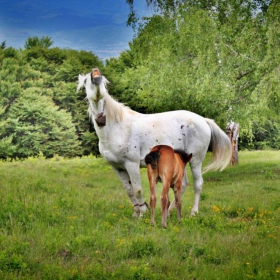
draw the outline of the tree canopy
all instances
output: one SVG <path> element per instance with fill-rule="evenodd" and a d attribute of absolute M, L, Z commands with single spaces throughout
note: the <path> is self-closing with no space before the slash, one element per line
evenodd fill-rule
<path fill-rule="evenodd" d="M 49 37 L 40 38 L 36 37 L 26 39 L 25 50 L 17 50 L 7 46 L 3 43 L 0 49 L 0 77 L 1 81 L 0 88 L 0 154 L 1 158 L 13 157 L 24 158 L 42 153 L 47 157 L 58 155 L 70 157 L 93 153 L 97 155 L 98 151 L 95 134 L 89 133 L 91 126 L 87 114 L 87 105 L 84 101 L 84 92 L 76 93 L 77 75 L 82 72 L 89 72 L 93 66 L 103 67 L 101 60 L 91 52 L 62 49 L 55 47 L 51 49 L 52 41 Z"/>
<path fill-rule="evenodd" d="M 221 1 L 146 0 L 147 4 L 155 7 L 152 17 L 138 17 L 134 8 L 132 0 L 127 0 L 133 14 L 128 20 L 135 27 L 135 35 L 129 46 L 129 50 L 123 51 L 118 58 L 107 59 L 106 65 L 92 52 L 64 49 L 53 47 L 53 40 L 48 36 L 27 38 L 23 49 L 10 48 L 4 40 L 0 45 L 0 158 L 24 158 L 42 153 L 48 158 L 56 154 L 69 157 L 98 153 L 98 140 L 87 114 L 87 104 L 84 100 L 85 95 L 83 91 L 76 93 L 77 77 L 79 73 L 89 73 L 93 67 L 99 67 L 110 82 L 109 89 L 110 94 L 133 109 L 143 113 L 151 113 L 171 110 L 186 109 L 215 120 L 224 129 L 227 122 L 234 121 L 240 124 L 240 148 L 280 148 L 280 85 L 279 80 L 280 58 L 280 2 L 264 0 Z"/>
<path fill-rule="evenodd" d="M 280 60 L 279 51 L 279 4 L 275 1 L 219 1 L 147 1 L 147 4 L 155 6 L 155 14 L 149 18 L 137 18 L 137 33 L 130 45 L 130 62 L 126 64 L 131 66 L 124 67 L 123 58 L 129 56 L 122 54 L 118 61 L 108 61 L 107 68 L 111 65 L 118 78 L 117 94 L 132 107 L 147 112 L 154 112 L 178 109 L 186 109 L 214 119 L 223 127 L 232 120 L 240 123 L 243 142 L 248 142 L 258 133 L 257 128 L 266 130 L 273 127 L 276 134 L 279 130 L 279 110 L 280 90 L 278 81 Z M 273 146 L 279 148 L 279 137 L 274 135 L 274 140 Z M 122 79 L 119 78 L 121 68 L 125 69 L 121 74 Z M 133 9 L 133 1 L 127 1 L 131 5 Z"/>

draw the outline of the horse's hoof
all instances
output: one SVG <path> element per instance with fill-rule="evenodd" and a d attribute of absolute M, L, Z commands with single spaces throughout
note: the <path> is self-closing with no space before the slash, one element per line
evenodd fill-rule
<path fill-rule="evenodd" d="M 138 218 L 139 216 L 139 212 L 134 212 L 132 216 L 134 218 Z"/>
<path fill-rule="evenodd" d="M 146 202 L 140 205 L 139 206 L 140 211 L 140 215 L 145 213 L 148 209 L 148 205 Z"/>
<path fill-rule="evenodd" d="M 197 216 L 198 212 L 195 211 L 195 212 L 192 211 L 190 215 L 190 217 L 194 217 Z"/>

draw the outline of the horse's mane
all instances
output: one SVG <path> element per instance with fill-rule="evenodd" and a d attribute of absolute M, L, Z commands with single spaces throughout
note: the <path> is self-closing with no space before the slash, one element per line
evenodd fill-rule
<path fill-rule="evenodd" d="M 124 104 L 117 101 L 112 97 L 108 94 L 105 97 L 105 102 L 106 114 L 108 118 L 108 119 L 113 120 L 122 121 L 123 119 L 125 109 L 129 109 L 130 108 L 124 105 Z"/>
<path fill-rule="evenodd" d="M 105 100 L 106 115 L 109 120 L 116 121 L 122 121 L 124 116 L 124 112 L 127 110 L 133 111 L 130 108 L 114 99 L 112 96 L 110 96 L 107 90 L 107 85 L 109 82 L 103 75 L 102 78 L 105 88 L 105 92 L 103 92 Z M 77 89 L 77 91 L 83 87 L 84 85 L 85 80 L 88 78 L 89 74 L 87 75 L 79 75 L 79 83 Z M 88 112 L 91 118 L 92 115 L 92 111 L 89 105 Z"/>

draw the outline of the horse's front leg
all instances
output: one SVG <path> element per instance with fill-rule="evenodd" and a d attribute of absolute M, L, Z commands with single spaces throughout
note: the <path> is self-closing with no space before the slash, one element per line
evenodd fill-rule
<path fill-rule="evenodd" d="M 135 198 L 137 199 L 137 201 L 139 208 L 139 217 L 142 217 L 144 213 L 145 213 L 147 209 L 147 205 L 142 196 L 142 192 L 141 177 L 140 172 L 139 163 L 131 162 L 126 162 L 125 167 L 128 173 L 133 189 Z"/>
<path fill-rule="evenodd" d="M 117 169 L 113 167 L 113 169 L 116 173 L 121 181 L 123 186 L 127 193 L 134 207 L 134 210 L 133 217 L 138 217 L 140 214 L 138 200 L 135 196 L 135 194 L 132 185 L 130 181 L 130 178 L 127 171 L 122 169 Z"/>

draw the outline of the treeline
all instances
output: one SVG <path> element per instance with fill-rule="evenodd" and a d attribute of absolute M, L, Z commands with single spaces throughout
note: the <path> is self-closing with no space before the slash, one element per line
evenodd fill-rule
<path fill-rule="evenodd" d="M 149 113 L 171 110 L 186 109 L 215 120 L 223 129 L 230 120 L 240 123 L 241 130 L 240 147 L 253 149 L 280 148 L 280 73 L 280 5 L 275 1 L 221 1 L 148 1 L 148 4 L 153 4 L 155 8 L 153 17 L 147 18 L 138 18 L 133 6 L 133 1 L 127 1 L 131 6 L 131 13 L 128 20 L 135 28 L 135 36 L 130 45 L 130 49 L 121 53 L 120 57 L 107 60 L 105 67 L 99 58 L 91 52 L 52 47 L 53 43 L 50 37 L 39 37 L 27 38 L 24 49 L 16 49 L 7 46 L 4 41 L 0 46 L 0 158 L 23 158 L 41 153 L 48 158 L 56 154 L 69 157 L 98 153 L 98 141 L 87 115 L 87 105 L 84 91 L 76 92 L 78 73 L 89 73 L 93 67 L 99 67 L 110 81 L 109 91 L 115 98 L 140 112 Z"/>
<path fill-rule="evenodd" d="M 78 73 L 89 73 L 92 67 L 96 66 L 102 69 L 103 65 L 101 61 L 97 56 L 90 52 L 56 48 L 51 48 L 53 43 L 50 37 L 36 38 L 27 38 L 24 48 L 19 50 L 9 47 L 3 42 L 0 48 L 0 158 L 24 158 L 30 156 L 35 156 L 41 153 L 47 158 L 56 155 L 71 157 L 98 153 L 97 140 L 92 130 L 87 114 L 87 104 L 84 100 L 85 92 L 76 93 Z"/>

